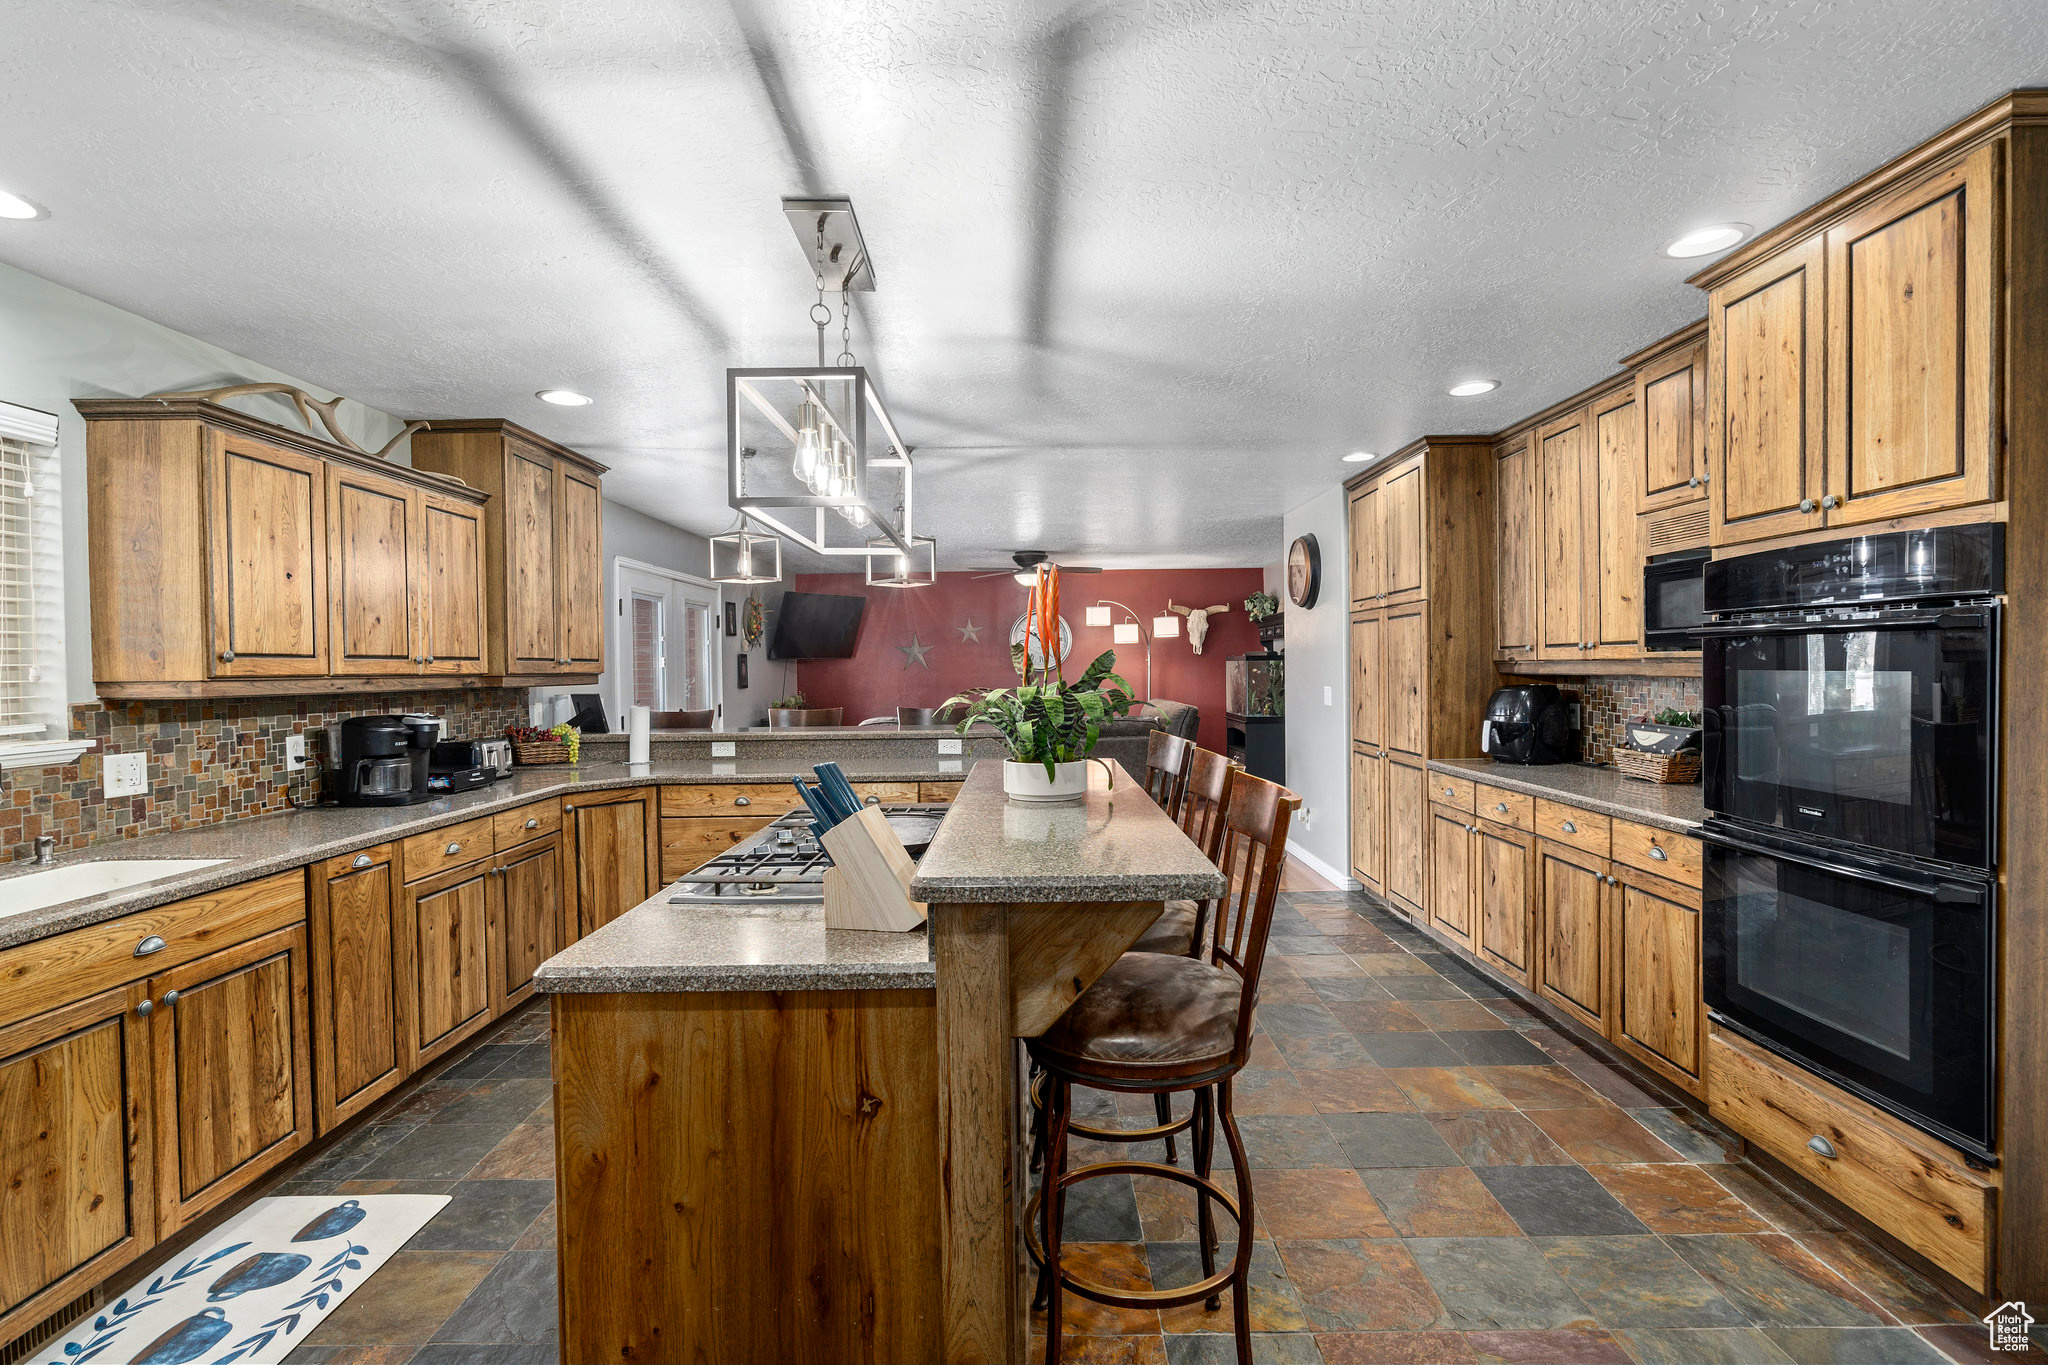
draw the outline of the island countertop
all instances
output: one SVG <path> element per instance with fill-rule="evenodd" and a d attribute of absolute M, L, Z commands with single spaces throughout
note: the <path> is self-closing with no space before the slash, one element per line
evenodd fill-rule
<path fill-rule="evenodd" d="M 1011 803 L 1003 792 L 1003 762 L 987 758 L 974 765 L 917 870 L 910 895 L 927 903 L 1006 903 L 1125 902 L 1215 898 L 1224 892 L 1224 880 L 1213 865 L 1119 764 L 1108 763 L 1116 776 L 1112 788 L 1101 764 L 1090 763 L 1090 786 L 1082 802 L 1046 804 Z"/>

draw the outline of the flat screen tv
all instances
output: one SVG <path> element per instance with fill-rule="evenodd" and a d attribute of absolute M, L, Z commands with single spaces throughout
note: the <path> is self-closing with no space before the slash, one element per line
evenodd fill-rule
<path fill-rule="evenodd" d="M 865 604 L 863 597 L 788 591 L 782 597 L 767 657 L 772 660 L 847 658 L 853 655 Z"/>

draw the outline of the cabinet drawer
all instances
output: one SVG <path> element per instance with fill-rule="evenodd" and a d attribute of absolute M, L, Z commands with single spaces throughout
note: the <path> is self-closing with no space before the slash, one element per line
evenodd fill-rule
<path fill-rule="evenodd" d="M 1590 813 L 1574 807 L 1539 798 L 1534 801 L 1535 833 L 1553 842 L 1565 844 L 1602 857 L 1608 856 L 1610 849 L 1610 818 L 1604 815 Z"/>
<path fill-rule="evenodd" d="M 1535 798 L 1529 795 L 1479 783 L 1475 796 L 1475 813 L 1484 819 L 1525 831 L 1535 830 L 1534 813 Z"/>
<path fill-rule="evenodd" d="M 660 877 L 666 883 L 694 870 L 711 858 L 732 848 L 771 823 L 773 817 L 710 816 L 706 817 L 665 817 L 660 820 Z"/>
<path fill-rule="evenodd" d="M 1793 1077 L 1756 1050 L 1714 1032 L 1707 1046 L 1707 1089 L 1711 1114 L 1974 1289 L 1987 1288 L 1993 1190 L 1989 1181 L 1924 1138 L 1910 1139 L 1867 1106 L 1821 1090 L 1821 1083 Z"/>
<path fill-rule="evenodd" d="M 791 783 L 757 784 L 713 784 L 690 786 L 664 786 L 660 788 L 660 813 L 664 816 L 692 816 L 725 815 L 740 812 L 773 818 L 799 806 L 801 802 Z"/>
<path fill-rule="evenodd" d="M 856 782 L 852 784 L 856 793 L 864 802 L 872 798 L 891 804 L 915 803 L 919 801 L 919 783 L 914 782 Z"/>
<path fill-rule="evenodd" d="M 113 919 L 0 952 L 0 1025 L 91 995 L 306 919 L 306 873 L 299 869 Z M 161 940 L 161 947 L 149 947 L 152 939 Z"/>
<path fill-rule="evenodd" d="M 462 866 L 494 853 L 493 817 L 486 816 L 410 837 L 402 842 L 402 858 L 405 881 L 410 882 L 446 869 Z"/>
<path fill-rule="evenodd" d="M 1701 847 L 1699 839 L 1617 818 L 1612 821 L 1612 858 L 1617 861 L 1694 888 L 1701 886 Z"/>
<path fill-rule="evenodd" d="M 950 803 L 955 799 L 963 783 L 956 781 L 942 781 L 940 782 L 922 782 L 918 784 L 918 801 L 925 803 Z"/>
<path fill-rule="evenodd" d="M 561 827 L 561 802 L 557 800 L 540 802 L 492 816 L 494 847 L 499 850 L 508 850 L 521 843 L 559 831 Z"/>
<path fill-rule="evenodd" d="M 1469 814 L 1473 812 L 1477 785 L 1473 780 L 1432 770 L 1427 773 L 1427 793 L 1430 802 Z"/>

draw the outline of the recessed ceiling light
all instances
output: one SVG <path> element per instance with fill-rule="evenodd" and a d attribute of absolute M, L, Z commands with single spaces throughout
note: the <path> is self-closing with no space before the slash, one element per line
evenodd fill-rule
<path fill-rule="evenodd" d="M 1717 253 L 1731 248 L 1749 235 L 1752 229 L 1747 223 L 1723 223 L 1694 230 L 1675 239 L 1662 248 L 1665 255 L 1676 258 L 1688 258 Z"/>
<path fill-rule="evenodd" d="M 577 407 L 589 405 L 595 400 L 585 395 L 566 389 L 550 389 L 537 392 L 536 397 L 543 401 L 560 406 Z"/>
<path fill-rule="evenodd" d="M 1376 457 L 1373 453 L 1365 451 L 1353 451 L 1341 457 L 1343 462 L 1352 463 L 1368 462 Z"/>
<path fill-rule="evenodd" d="M 23 220 L 32 220 L 47 216 L 46 210 L 29 200 L 5 190 L 0 190 L 0 219 Z"/>
<path fill-rule="evenodd" d="M 1457 383 L 1447 390 L 1451 396 L 1463 397 L 1475 396 L 1491 392 L 1499 387 L 1498 381 L 1478 379 Z"/>

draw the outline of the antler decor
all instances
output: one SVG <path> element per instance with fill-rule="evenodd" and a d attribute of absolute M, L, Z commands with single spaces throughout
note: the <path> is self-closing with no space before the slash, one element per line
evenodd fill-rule
<path fill-rule="evenodd" d="M 194 400 L 217 402 L 234 397 L 276 394 L 289 396 L 309 430 L 314 426 L 313 413 L 317 411 L 332 443 L 359 454 L 385 460 L 396 445 L 417 430 L 428 428 L 431 424 L 421 419 L 409 422 L 381 448 L 373 452 L 358 444 L 340 427 L 334 411 L 344 399 L 340 397 L 323 401 L 294 386 L 278 382 L 253 382 L 212 389 L 174 392 L 149 396 L 155 401 Z"/>

